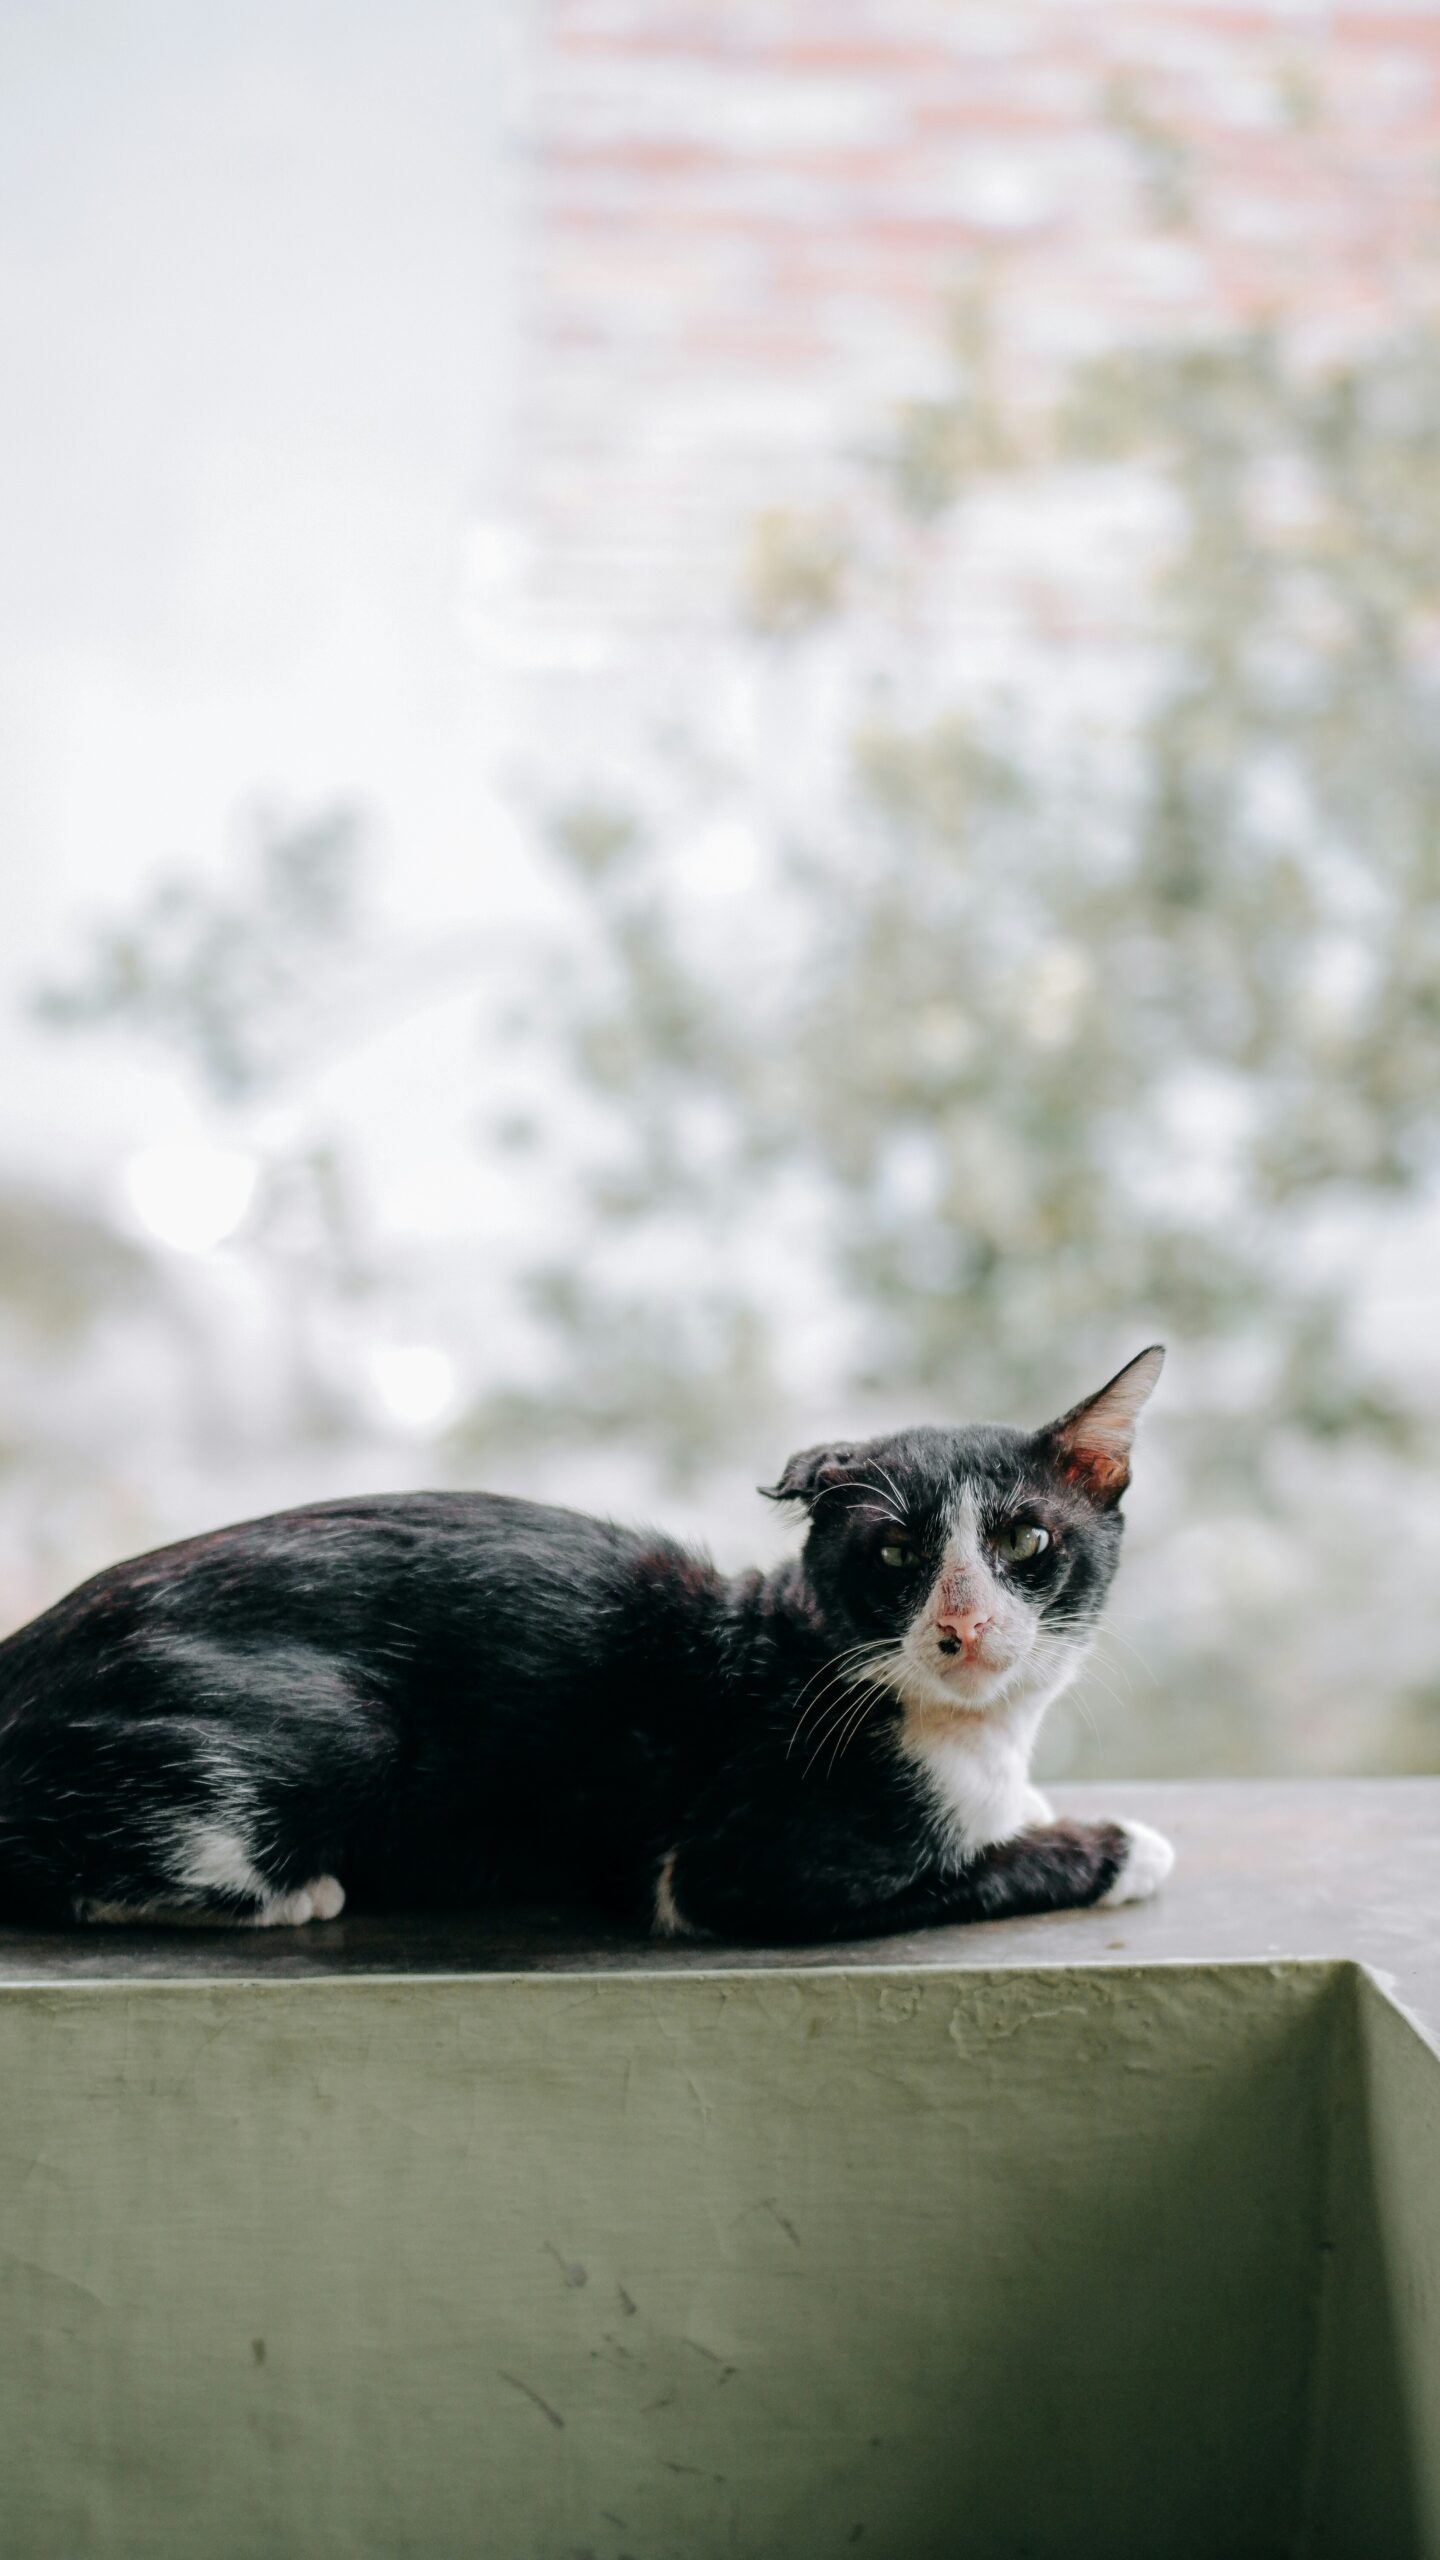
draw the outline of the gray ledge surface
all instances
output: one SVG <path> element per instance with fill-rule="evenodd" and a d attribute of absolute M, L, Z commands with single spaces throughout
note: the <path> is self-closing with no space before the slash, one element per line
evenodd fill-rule
<path fill-rule="evenodd" d="M 732 1947 L 706 1938 L 661 1943 L 550 1909 L 393 1917 L 344 1916 L 337 1922 L 270 1931 L 98 1927 L 46 1933 L 0 1927 L 0 1987 L 149 1980 L 169 1983 L 528 1973 L 659 1972 L 811 1967 L 1044 1967 L 1328 1959 L 1361 1962 L 1377 1974 L 1432 2040 L 1440 2045 L 1440 1779 L 1098 1785 L 1056 1789 L 1058 1809 L 1083 1815 L 1124 1813 L 1150 1821 L 1176 1842 L 1178 1863 L 1166 1887 L 1148 1904 L 919 1932 L 809 1948 Z"/>

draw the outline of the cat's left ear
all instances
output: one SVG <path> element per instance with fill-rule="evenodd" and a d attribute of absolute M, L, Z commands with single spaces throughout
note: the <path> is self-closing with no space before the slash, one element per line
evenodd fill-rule
<path fill-rule="evenodd" d="M 1093 1397 L 1079 1404 L 1038 1435 L 1062 1473 L 1100 1507 L 1111 1507 L 1120 1499 L 1130 1480 L 1129 1461 L 1136 1425 L 1158 1379 L 1165 1357 L 1164 1346 L 1152 1345 L 1134 1358 Z"/>
<path fill-rule="evenodd" d="M 797 1501 L 812 1506 L 821 1493 L 844 1481 L 855 1455 L 851 1445 L 823 1444 L 798 1453 L 790 1458 L 775 1484 L 757 1488 L 768 1499 L 779 1501 Z"/>

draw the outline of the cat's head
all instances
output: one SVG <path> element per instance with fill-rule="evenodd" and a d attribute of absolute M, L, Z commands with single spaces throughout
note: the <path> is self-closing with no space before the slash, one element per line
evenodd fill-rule
<path fill-rule="evenodd" d="M 995 1425 L 905 1430 L 862 1443 L 818 1446 L 793 1456 L 769 1496 L 806 1507 L 805 1573 L 838 1656 L 855 1648 L 850 1668 L 895 1691 L 909 1710 L 936 1717 L 993 1714 L 1016 1702 L 1054 1697 L 1083 1659 L 1119 1560 L 1121 1512 L 1135 1425 L 1163 1366 L 1163 1349 L 1152 1345 L 1095 1394 L 1037 1432 Z"/>

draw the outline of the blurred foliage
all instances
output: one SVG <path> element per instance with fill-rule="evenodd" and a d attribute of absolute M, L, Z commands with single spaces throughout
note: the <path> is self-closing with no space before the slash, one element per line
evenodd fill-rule
<path fill-rule="evenodd" d="M 118 1309 L 141 1305 L 153 1294 L 153 1280 L 145 1254 L 116 1234 L 108 1222 L 30 1185 L 11 1184 L 0 1195 L 0 1323 L 24 1340 L 28 1349 L 62 1350 L 94 1323 Z"/>
<path fill-rule="evenodd" d="M 1152 224 L 1162 231 L 1188 228 L 1196 209 L 1193 157 L 1182 137 L 1148 103 L 1143 85 L 1124 73 L 1115 73 L 1108 85 L 1104 101 L 1105 120 L 1128 141 L 1136 169 L 1144 205 Z M 1296 95 L 1293 78 L 1286 95 Z"/>
<path fill-rule="evenodd" d="M 534 1273 L 529 1294 L 536 1317 L 562 1335 L 568 1350 L 565 1393 L 557 1395 L 552 1385 L 501 1386 L 485 1397 L 451 1443 L 468 1472 L 520 1451 L 565 1450 L 587 1440 L 629 1450 L 641 1446 L 663 1456 L 672 1485 L 690 1488 L 716 1452 L 733 1444 L 736 1410 L 752 1413 L 784 1402 L 775 1377 L 767 1328 L 754 1310 L 700 1286 L 679 1295 L 661 1319 L 651 1305 L 627 1304 L 586 1288 L 583 1271 L 563 1263 Z"/>
<path fill-rule="evenodd" d="M 755 632 L 774 636 L 790 636 L 826 620 L 838 610 L 843 599 L 850 549 L 847 527 L 832 515 L 769 509 L 756 518 L 750 530 L 741 570 L 741 608 L 744 619 Z"/>
<path fill-rule="evenodd" d="M 622 864 L 637 851 L 642 837 L 634 813 L 593 800 L 582 800 L 552 815 L 549 831 L 553 844 L 582 875 L 597 880 Z"/>
<path fill-rule="evenodd" d="M 355 812 L 339 807 L 297 824 L 260 818 L 236 876 L 216 890 L 181 872 L 163 878 L 131 918 L 98 929 L 85 973 L 69 985 L 42 989 L 36 1003 L 42 1017 L 61 1029 L 125 1027 L 185 1056 L 217 1099 L 228 1103 L 250 1097 L 283 1075 L 296 1042 L 309 1036 L 316 973 L 345 939 L 354 917 L 360 832 Z"/>
<path fill-rule="evenodd" d="M 1347 1345 L 1347 1308 L 1303 1268 L 1303 1212 L 1346 1195 L 1409 1191 L 1435 1171 L 1440 1051 L 1440 348 L 1424 335 L 1351 366 L 1302 372 L 1265 337 L 1129 357 L 1085 368 L 1053 418 L 1047 465 L 1125 461 L 1163 481 L 1176 525 L 1154 594 L 1155 668 L 1121 784 L 1059 776 L 957 708 L 920 722 L 872 711 L 851 730 L 843 818 L 824 846 L 780 847 L 767 904 L 800 907 L 804 963 L 786 983 L 783 1024 L 757 1045 L 745 993 L 696 950 L 653 826 L 605 816 L 606 862 L 596 865 L 574 813 L 556 838 L 587 904 L 587 939 L 605 963 L 599 996 L 577 993 L 567 1030 L 574 1076 L 624 1114 L 626 1176 L 607 1164 L 596 1217 L 663 1215 L 782 1167 L 824 1180 L 835 1252 L 868 1319 L 863 1383 L 1025 1409 L 1045 1377 L 1105 1355 L 1139 1322 L 1209 1345 L 1243 1336 L 1263 1351 L 1273 1420 L 1324 1438 L 1357 1431 L 1405 1446 L 1414 1422 Z M 719 1165 L 697 1165 L 690 1125 L 707 1108 L 732 1131 Z M 582 1291 L 554 1315 L 590 1367 L 593 1317 Z"/>
<path fill-rule="evenodd" d="M 872 458 L 899 514 L 922 523 L 945 516 L 963 488 L 984 475 L 1017 467 L 1034 431 L 1033 415 L 1003 384 L 999 349 L 990 306 L 982 295 L 969 293 L 956 298 L 945 328 L 941 353 L 950 378 L 945 394 L 906 400 L 895 407 L 887 437 Z"/>
<path fill-rule="evenodd" d="M 197 1266 L 147 1235 L 131 1203 L 132 1234 L 119 1231 L 124 1179 L 115 1179 L 112 1215 L 10 1181 L 0 1188 L 0 1366 L 8 1395 L 0 1467 L 22 1500 L 16 1594 L 0 1590 L 21 1615 L 33 1599 L 32 1571 L 46 1593 L 117 1544 L 143 1545 L 164 1518 L 166 1493 L 187 1470 L 224 1484 L 276 1411 L 292 1444 L 336 1442 L 355 1431 L 355 1403 L 325 1357 L 335 1311 L 375 1284 L 353 1213 L 350 1166 L 312 1111 L 296 1107 L 293 1086 L 332 1049 L 360 944 L 361 825 L 349 809 L 333 808 L 306 819 L 253 816 L 222 879 L 165 875 L 128 916 L 99 924 L 72 976 L 34 998 L 38 1018 L 62 1034 L 128 1036 L 182 1068 L 197 1091 L 202 1169 L 207 1121 L 215 1143 L 253 1158 L 259 1176 L 224 1290 L 197 1285 Z M 254 1309 L 264 1346 L 229 1336 L 241 1303 Z"/>

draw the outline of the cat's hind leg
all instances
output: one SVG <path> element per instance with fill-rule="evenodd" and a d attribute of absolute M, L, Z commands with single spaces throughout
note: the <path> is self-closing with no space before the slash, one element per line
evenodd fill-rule
<path fill-rule="evenodd" d="M 40 1714 L 16 1719 L 0 1738 L 0 1916 L 66 1922 L 257 1927 L 294 1926 L 337 1917 L 346 1897 L 337 1870 L 344 1835 L 374 1778 L 384 1741 L 363 1711 L 344 1717 L 332 1687 L 319 1694 L 313 1718 L 296 1699 L 293 1712 L 270 1723 L 247 1712 L 254 1694 L 234 1696 L 230 1715 L 220 1714 L 211 1684 L 204 1714 L 158 1709 L 145 1715 L 99 1711 L 91 1700 L 69 1714 L 57 1698 Z"/>
<path fill-rule="evenodd" d="M 338 1916 L 345 1902 L 345 1891 L 333 1875 L 316 1875 L 294 1885 L 282 1881 L 283 1872 L 294 1865 L 294 1852 L 269 1818 L 263 1772 L 255 1765 L 256 1753 L 210 1746 L 210 1774 L 217 1793 L 211 1808 L 175 1814 L 167 1841 L 163 1819 L 159 1826 L 163 1855 L 173 1886 L 179 1889 L 181 1911 L 195 1921 L 216 1925 L 268 1927 L 301 1925 Z M 90 1921 L 123 1915 L 95 1907 L 77 1910 L 77 1916 Z"/>

